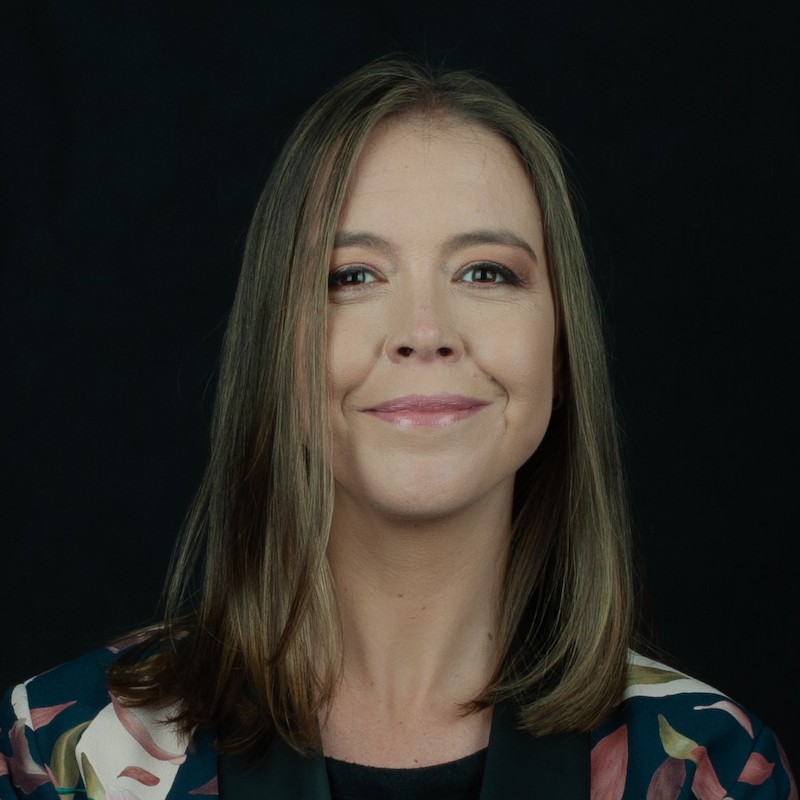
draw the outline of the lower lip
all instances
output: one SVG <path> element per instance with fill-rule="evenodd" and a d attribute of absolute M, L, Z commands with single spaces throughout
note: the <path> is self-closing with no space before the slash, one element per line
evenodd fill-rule
<path fill-rule="evenodd" d="M 446 427 L 473 416 L 487 406 L 477 405 L 461 409 L 440 409 L 427 411 L 421 410 L 387 411 L 371 410 L 367 413 L 383 421 L 400 428 L 406 429 L 428 427 L 436 427 L 441 428 Z"/>

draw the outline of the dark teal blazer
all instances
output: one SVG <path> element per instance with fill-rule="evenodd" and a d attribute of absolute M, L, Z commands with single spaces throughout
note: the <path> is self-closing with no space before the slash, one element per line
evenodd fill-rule
<path fill-rule="evenodd" d="M 590 734 L 535 737 L 517 730 L 513 705 L 497 705 L 493 718 L 481 792 L 482 800 L 718 800 L 798 800 L 787 759 L 772 731 L 734 702 L 711 687 L 656 662 L 631 653 L 628 686 L 615 711 Z M 14 687 L 0 706 L 0 800 L 212 800 L 220 795 L 225 800 L 328 800 L 330 795 L 325 760 L 321 755 L 305 759 L 282 742 L 276 742 L 259 765 L 251 768 L 239 758 L 217 757 L 214 730 L 198 730 L 188 737 L 164 719 L 164 710 L 128 708 L 108 692 L 105 676 L 119 649 L 112 647 L 92 652 Z"/>

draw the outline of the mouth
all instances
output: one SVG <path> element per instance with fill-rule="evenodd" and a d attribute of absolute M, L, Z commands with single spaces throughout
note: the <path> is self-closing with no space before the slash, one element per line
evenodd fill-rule
<path fill-rule="evenodd" d="M 455 394 L 439 394 L 437 395 L 408 395 L 396 398 L 365 409 L 364 412 L 383 421 L 401 428 L 434 427 L 446 427 L 471 417 L 490 404 L 487 401 Z"/>

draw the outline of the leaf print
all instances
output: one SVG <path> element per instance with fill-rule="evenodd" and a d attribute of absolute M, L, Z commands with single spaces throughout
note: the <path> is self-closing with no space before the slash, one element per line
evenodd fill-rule
<path fill-rule="evenodd" d="M 627 725 L 622 725 L 616 730 L 599 741 L 591 751 L 591 767 L 590 800 L 620 800 L 623 795 L 627 775 L 628 753 Z"/>
<path fill-rule="evenodd" d="M 678 799 L 686 778 L 686 770 L 684 761 L 670 756 L 660 765 L 653 775 L 647 791 L 646 800 L 674 800 Z"/>
<path fill-rule="evenodd" d="M 36 730 L 47 725 L 60 713 L 67 708 L 75 704 L 77 700 L 73 700 L 66 703 L 52 706 L 35 708 L 30 709 L 30 721 L 32 729 Z"/>
<path fill-rule="evenodd" d="M 692 789 L 698 800 L 724 800 L 727 796 L 726 790 L 721 786 L 713 766 L 708 756 L 706 748 L 675 730 L 662 714 L 658 714 L 660 740 L 666 753 L 672 757 L 691 761 L 697 765 L 692 783 Z"/>
<path fill-rule="evenodd" d="M 160 778 L 142 767 L 136 766 L 128 766 L 119 773 L 118 777 L 129 777 L 146 786 L 155 786 L 160 782 Z"/>
<path fill-rule="evenodd" d="M 52 751 L 48 767 L 50 771 L 51 777 L 61 796 L 65 800 L 72 800 L 73 793 L 62 793 L 64 789 L 74 789 L 78 783 L 80 776 L 80 772 L 76 756 L 76 747 L 81 735 L 89 725 L 89 720 L 64 732 L 57 740 Z"/>
<path fill-rule="evenodd" d="M 186 753 L 169 753 L 159 746 L 154 740 L 142 721 L 131 708 L 124 706 L 115 695 L 109 693 L 111 698 L 114 711 L 118 719 L 127 732 L 134 738 L 147 753 L 157 760 L 166 761 L 177 766 L 183 764 L 186 759 Z"/>
<path fill-rule="evenodd" d="M 202 786 L 189 791 L 189 795 L 219 795 L 218 786 L 218 777 L 215 776 Z"/>
<path fill-rule="evenodd" d="M 695 706 L 693 710 L 711 710 L 713 709 L 725 711 L 733 717 L 748 733 L 752 739 L 754 735 L 751 721 L 743 710 L 734 703 L 727 700 L 722 700 L 710 705 L 700 706 Z"/>
<path fill-rule="evenodd" d="M 675 671 L 637 664 L 631 664 L 628 668 L 628 685 L 643 684 L 657 684 L 666 683 L 678 680 L 685 680 L 686 676 Z"/>
<path fill-rule="evenodd" d="M 8 771 L 12 778 L 13 784 L 26 794 L 31 794 L 36 788 L 50 781 L 46 769 L 33 759 L 25 732 L 26 725 L 24 720 L 17 720 L 13 725 L 8 734 L 11 747 L 12 755 L 8 762 Z"/>
<path fill-rule="evenodd" d="M 739 782 L 755 785 L 759 785 L 763 783 L 771 776 L 775 765 L 774 762 L 768 762 L 764 756 L 754 751 L 749 757 L 738 779 Z"/>
<path fill-rule="evenodd" d="M 100 781 L 86 754 L 82 752 L 81 757 L 81 766 L 88 800 L 107 800 L 106 792 L 104 787 Z"/>
<path fill-rule="evenodd" d="M 695 741 L 679 733 L 671 726 L 663 715 L 658 714 L 659 729 L 659 733 L 662 745 L 666 753 L 670 756 L 684 760 L 688 759 L 694 761 L 692 753 L 700 747 Z"/>

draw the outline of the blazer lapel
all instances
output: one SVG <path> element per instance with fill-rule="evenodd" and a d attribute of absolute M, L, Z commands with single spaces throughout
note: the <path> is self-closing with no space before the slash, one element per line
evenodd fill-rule
<path fill-rule="evenodd" d="M 516 722 L 517 709 L 513 704 L 505 702 L 495 706 L 480 796 L 481 800 L 588 800 L 590 781 L 590 734 L 558 734 L 536 737 L 518 730 Z M 254 765 L 237 756 L 220 755 L 218 760 L 220 800 L 331 800 L 324 757 L 318 754 L 305 758 L 278 739 L 271 747 L 266 758 Z"/>
<path fill-rule="evenodd" d="M 558 734 L 536 737 L 518 730 L 516 718 L 517 710 L 513 704 L 504 701 L 495 706 L 480 796 L 480 800 L 505 800 L 523 798 L 530 800 L 588 800 L 590 783 L 590 734 Z"/>
<path fill-rule="evenodd" d="M 330 793 L 325 762 L 322 755 L 302 756 L 281 740 L 276 740 L 263 760 L 254 764 L 239 756 L 220 755 L 218 759 L 219 781 L 219 800 L 290 800 L 330 800 Z"/>

